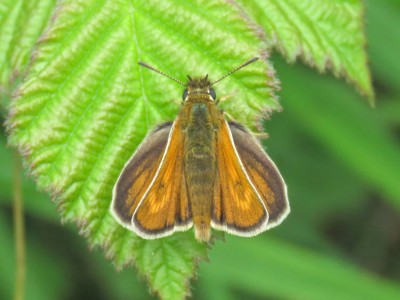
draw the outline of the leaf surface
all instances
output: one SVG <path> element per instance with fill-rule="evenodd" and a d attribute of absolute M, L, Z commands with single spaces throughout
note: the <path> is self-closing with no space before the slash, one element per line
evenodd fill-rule
<path fill-rule="evenodd" d="M 54 9 L 56 0 L 32 0 L 28 1 L 20 0 L 3 0 L 0 5 L 0 91 L 5 94 L 10 94 L 15 84 L 16 79 L 23 74 L 27 65 L 34 45 L 48 23 Z"/>
<path fill-rule="evenodd" d="M 373 92 L 365 48 L 366 40 L 364 33 L 364 6 L 362 1 L 354 0 L 333 1 L 329 0 L 307 0 L 303 1 L 289 0 L 254 0 L 250 1 L 238 0 L 244 10 L 260 27 L 260 35 L 265 37 L 269 44 L 274 47 L 290 62 L 294 62 L 297 58 L 301 58 L 304 62 L 322 72 L 329 70 L 336 76 L 344 77 L 353 84 L 363 94 L 372 99 Z"/>

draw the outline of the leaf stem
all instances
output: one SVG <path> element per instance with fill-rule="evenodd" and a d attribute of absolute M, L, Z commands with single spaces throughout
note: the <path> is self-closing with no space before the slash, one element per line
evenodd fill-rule
<path fill-rule="evenodd" d="M 24 217 L 23 201 L 22 200 L 21 167 L 19 157 L 16 152 L 14 152 L 13 159 L 13 209 L 14 223 L 16 255 L 16 272 L 15 285 L 14 300 L 24 300 L 25 282 L 26 268 L 25 245 Z"/>

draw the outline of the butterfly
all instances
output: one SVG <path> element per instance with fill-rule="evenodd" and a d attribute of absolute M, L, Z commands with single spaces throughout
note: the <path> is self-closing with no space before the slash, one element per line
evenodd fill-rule
<path fill-rule="evenodd" d="M 178 231 L 185 231 L 194 227 L 195 238 L 202 243 L 211 239 L 211 228 L 244 237 L 254 236 L 281 223 L 290 211 L 286 185 L 279 171 L 254 135 L 241 124 L 227 121 L 224 112 L 217 106 L 218 102 L 213 86 L 227 76 L 256 61 L 255 57 L 236 68 L 218 80 L 211 82 L 207 77 L 188 77 L 188 82 L 184 83 L 143 62 L 139 64 L 173 80 L 185 87 L 182 108 L 175 121 L 161 124 L 148 134 L 125 165 L 113 189 L 113 197 L 110 210 L 118 222 L 144 239 L 154 239 L 168 236 Z"/>

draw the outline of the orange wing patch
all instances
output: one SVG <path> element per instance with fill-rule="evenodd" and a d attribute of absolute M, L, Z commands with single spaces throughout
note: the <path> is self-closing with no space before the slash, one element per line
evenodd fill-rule
<path fill-rule="evenodd" d="M 264 230 L 268 220 L 268 214 L 256 190 L 250 181 L 235 149 L 228 125 L 224 120 L 217 134 L 217 156 L 218 174 L 215 186 L 212 213 L 212 225 L 217 229 L 224 230 L 230 233 L 242 236 L 253 236 Z"/>
<path fill-rule="evenodd" d="M 174 128 L 179 127 L 175 121 L 171 134 L 169 142 L 159 169 L 151 185 L 144 195 L 133 215 L 132 224 L 138 234 L 143 237 L 148 239 L 161 237 L 169 235 L 176 231 L 182 231 L 188 229 L 192 224 L 191 210 L 189 205 L 186 181 L 184 176 L 183 161 L 184 133 Z"/>

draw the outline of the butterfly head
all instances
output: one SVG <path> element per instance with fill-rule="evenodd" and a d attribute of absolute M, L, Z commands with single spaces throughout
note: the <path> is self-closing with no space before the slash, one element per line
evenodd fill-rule
<path fill-rule="evenodd" d="M 211 88 L 212 83 L 208 80 L 208 74 L 204 77 L 193 77 L 188 76 L 188 81 L 182 97 L 184 101 L 188 101 L 192 100 L 199 101 L 215 101 L 216 97 L 215 89 Z"/>

